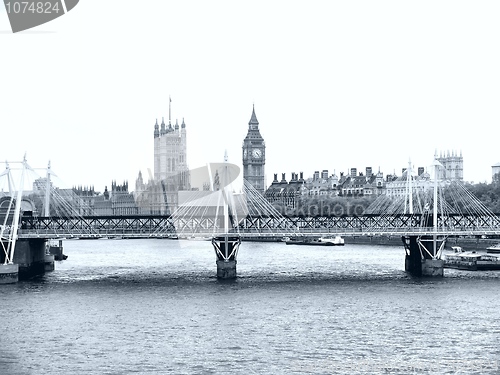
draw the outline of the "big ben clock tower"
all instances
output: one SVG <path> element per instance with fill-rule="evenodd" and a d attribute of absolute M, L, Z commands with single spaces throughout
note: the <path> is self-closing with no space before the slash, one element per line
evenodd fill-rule
<path fill-rule="evenodd" d="M 263 195 L 265 188 L 265 142 L 261 135 L 258 127 L 259 123 L 256 116 L 254 107 L 249 124 L 248 132 L 243 142 L 243 178 L 247 181 L 258 191 Z"/>

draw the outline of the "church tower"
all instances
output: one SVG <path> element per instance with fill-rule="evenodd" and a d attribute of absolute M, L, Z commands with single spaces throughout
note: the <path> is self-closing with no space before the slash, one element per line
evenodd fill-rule
<path fill-rule="evenodd" d="M 441 163 L 443 167 L 438 172 L 438 179 L 443 180 L 459 181 L 463 181 L 463 160 L 462 151 L 460 151 L 460 154 L 454 151 L 450 154 L 449 150 L 446 154 L 441 153 L 439 158 L 437 157 L 437 153 L 436 151 L 435 159 Z"/>
<path fill-rule="evenodd" d="M 248 132 L 243 142 L 243 178 L 253 186 L 258 191 L 264 195 L 265 187 L 265 143 L 259 131 L 259 123 L 256 116 L 254 106 L 249 124 Z"/>

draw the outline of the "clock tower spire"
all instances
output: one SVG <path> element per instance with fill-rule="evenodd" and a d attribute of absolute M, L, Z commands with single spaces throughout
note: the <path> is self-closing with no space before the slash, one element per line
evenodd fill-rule
<path fill-rule="evenodd" d="M 265 142 L 259 131 L 259 124 L 255 112 L 255 105 L 253 108 L 250 120 L 248 124 L 248 131 L 243 143 L 243 178 L 253 186 L 259 193 L 263 194 L 265 190 Z"/>

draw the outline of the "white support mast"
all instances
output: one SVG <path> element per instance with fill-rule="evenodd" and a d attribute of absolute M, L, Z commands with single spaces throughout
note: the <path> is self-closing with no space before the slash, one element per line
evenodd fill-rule
<path fill-rule="evenodd" d="M 225 246 L 225 255 L 226 259 L 229 255 L 228 250 L 228 243 L 229 221 L 229 208 L 228 201 L 226 193 L 226 188 L 229 181 L 228 168 L 227 164 L 228 160 L 227 150 L 225 150 L 224 161 L 224 169 L 222 179 L 222 189 L 221 193 L 223 194 L 224 208 L 224 224 Z"/>
<path fill-rule="evenodd" d="M 412 214 L 413 214 L 413 190 L 412 183 L 413 173 L 412 169 L 411 160 L 409 160 L 408 170 L 409 186 L 409 213 Z"/>
<path fill-rule="evenodd" d="M 13 194 L 11 193 L 14 191 L 12 183 L 12 176 L 9 164 L 6 161 L 6 170 L 7 171 L 3 172 L 7 174 L 8 183 L 9 193 Z"/>
<path fill-rule="evenodd" d="M 44 207 L 44 217 L 49 217 L 50 215 L 50 197 L 51 183 L 50 179 L 51 171 L 51 165 L 49 160 L 48 165 L 46 177 L 45 200 Z"/>
<path fill-rule="evenodd" d="M 405 215 L 408 211 L 409 213 L 409 214 L 413 214 L 413 198 L 412 177 L 412 171 L 411 160 L 409 160 L 407 172 L 406 196 L 404 203 L 404 211 Z M 408 206 L 407 205 L 406 197 L 408 199 Z M 408 210 L 407 212 L 407 206 Z"/>
<path fill-rule="evenodd" d="M 6 212 L 3 224 L 0 228 L 0 239 L 1 243 L 5 256 L 4 264 L 8 264 L 9 262 L 10 236 L 9 232 L 9 237 L 7 243 L 7 247 L 5 247 L 3 242 L 4 236 L 5 229 L 7 228 L 8 219 L 11 211 L 14 199 L 13 192 L 14 192 L 12 184 L 12 176 L 9 164 L 6 161 L 6 167 L 5 171 L 0 176 L 6 175 L 7 176 L 9 191 L 11 197 L 10 199 L 8 208 Z"/>
<path fill-rule="evenodd" d="M 229 204 L 226 189 L 229 179 L 228 172 L 228 168 L 227 164 L 228 160 L 227 150 L 225 150 L 224 159 L 224 170 L 222 178 L 222 193 L 224 196 L 224 232 L 226 236 L 226 242 L 227 240 L 227 236 L 229 229 Z"/>
<path fill-rule="evenodd" d="M 25 172 L 26 172 L 27 166 L 26 156 L 25 156 L 22 163 L 22 169 L 20 185 L 19 185 L 17 193 L 16 200 L 14 215 L 10 237 L 9 242 L 10 248 L 9 255 L 9 259 L 8 263 L 12 264 L 13 262 L 15 247 L 18 237 L 18 232 L 20 216 L 22 196 L 23 192 Z"/>
<path fill-rule="evenodd" d="M 230 215 L 232 216 L 234 212 L 233 207 L 229 207 L 231 195 L 228 191 L 232 175 L 235 169 L 240 170 L 237 167 L 228 163 L 227 151 L 224 157 L 224 163 L 219 164 L 220 178 L 220 185 L 219 197 L 223 199 L 224 229 L 224 233 L 212 238 L 212 244 L 216 253 L 217 277 L 223 279 L 231 279 L 236 277 L 236 272 L 237 254 L 241 240 L 240 236 L 236 234 L 230 233 Z"/>
<path fill-rule="evenodd" d="M 434 233 L 433 238 L 433 252 L 432 256 L 435 257 L 437 253 L 437 224 L 438 206 L 437 202 L 438 192 L 438 169 L 441 164 L 438 160 L 434 160 L 434 180 L 433 203 L 433 229 Z"/>

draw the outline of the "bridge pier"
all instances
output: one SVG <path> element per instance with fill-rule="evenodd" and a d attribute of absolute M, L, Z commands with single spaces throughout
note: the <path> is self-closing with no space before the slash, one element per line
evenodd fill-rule
<path fill-rule="evenodd" d="M 216 261 L 217 269 L 217 278 L 222 279 L 232 279 L 236 278 L 237 275 L 236 270 L 236 260 L 218 260 Z"/>
<path fill-rule="evenodd" d="M 37 276 L 42 275 L 46 272 L 54 270 L 54 259 L 53 255 L 46 256 L 46 239 L 31 239 L 27 240 L 21 239 L 17 241 L 12 264 L 2 265 L 0 271 L 0 277 L 11 282 L 16 282 L 19 280 L 25 280 Z M 0 252 L 0 263 L 5 262 L 5 254 Z M 17 276 L 14 275 L 17 269 Z"/>
<path fill-rule="evenodd" d="M 236 258 L 241 240 L 239 236 L 223 235 L 224 236 L 213 237 L 212 242 L 217 258 L 216 262 L 217 268 L 217 279 L 235 279 L 237 275 L 236 270 L 236 266 L 237 262 Z"/>
<path fill-rule="evenodd" d="M 45 272 L 46 239 L 31 239 L 29 240 L 19 240 L 16 245 L 13 262 L 19 265 L 19 279 L 23 280 L 31 278 L 35 276 L 43 275 Z"/>
<path fill-rule="evenodd" d="M 44 272 L 49 272 L 54 271 L 55 267 L 55 256 L 50 254 L 45 254 L 44 259 Z"/>
<path fill-rule="evenodd" d="M 412 236 L 404 237 L 403 235 L 402 240 L 406 251 L 405 260 L 405 270 L 413 276 L 420 277 L 442 277 L 444 274 L 444 264 L 443 260 L 433 258 L 431 254 L 424 249 L 423 250 L 419 244 L 419 236 Z M 428 249 L 432 249 L 434 245 L 434 239 L 430 238 L 420 238 L 421 245 Z"/>
<path fill-rule="evenodd" d="M 0 264 L 0 284 L 6 284 L 17 283 L 18 281 L 19 268 L 17 264 Z"/>

